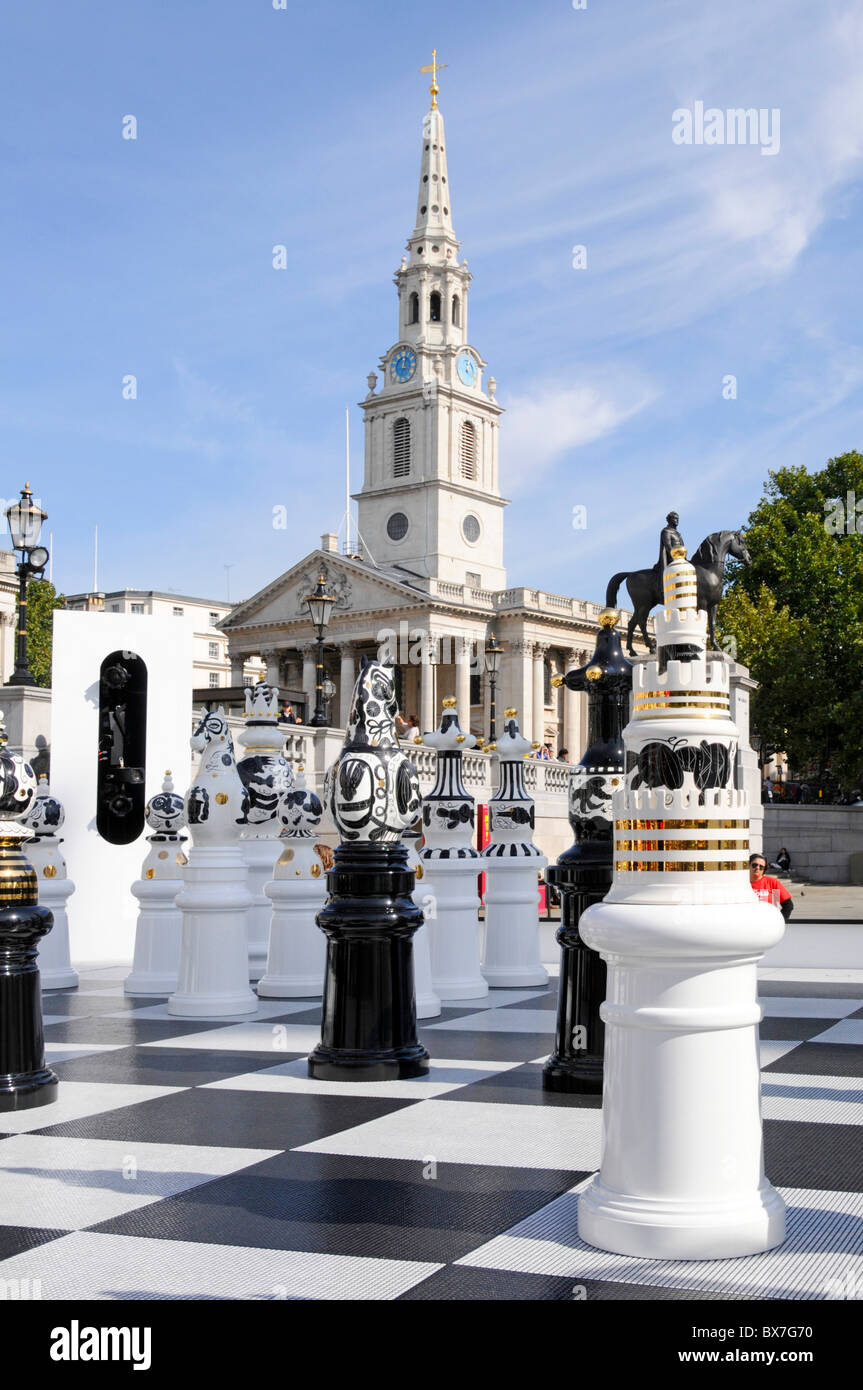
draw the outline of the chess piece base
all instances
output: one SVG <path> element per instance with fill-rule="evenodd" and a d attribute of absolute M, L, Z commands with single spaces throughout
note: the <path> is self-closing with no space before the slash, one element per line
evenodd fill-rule
<path fill-rule="evenodd" d="M 598 1178 L 578 1198 L 578 1235 L 586 1244 L 610 1252 L 643 1258 L 705 1260 L 751 1256 L 781 1245 L 785 1235 L 785 1203 L 767 1180 L 750 1196 L 742 1199 L 691 1201 L 640 1198 L 606 1189 Z"/>
<path fill-rule="evenodd" d="M 404 1079 L 425 1074 L 430 1066 L 428 1054 L 417 1038 L 412 949 L 412 938 L 422 921 L 422 912 L 411 899 L 415 875 L 408 869 L 405 845 L 401 844 L 344 843 L 335 850 L 334 866 L 328 873 L 330 896 L 316 919 L 327 938 L 327 958 L 323 1000 L 321 1041 L 308 1058 L 309 1075 L 317 1079 L 355 1081 Z"/>

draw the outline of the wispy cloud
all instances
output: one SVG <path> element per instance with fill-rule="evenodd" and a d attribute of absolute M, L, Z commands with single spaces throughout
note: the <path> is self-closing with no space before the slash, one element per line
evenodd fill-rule
<path fill-rule="evenodd" d="M 569 453 L 612 433 L 656 399 L 657 391 L 645 382 L 626 374 L 615 377 L 610 371 L 604 380 L 563 383 L 531 382 L 523 393 L 511 398 L 507 404 L 505 440 L 502 450 L 503 488 L 513 494 L 534 486 L 543 473 Z"/>

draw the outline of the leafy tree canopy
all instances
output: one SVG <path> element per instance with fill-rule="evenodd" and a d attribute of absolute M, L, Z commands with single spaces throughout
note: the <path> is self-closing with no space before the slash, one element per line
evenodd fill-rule
<path fill-rule="evenodd" d="M 834 777 L 847 789 L 863 784 L 863 455 L 853 451 L 829 460 L 823 469 L 812 474 L 801 466 L 770 472 L 763 497 L 749 518 L 744 534 L 752 563 L 745 567 L 735 563 L 719 615 L 720 631 L 736 640 L 737 655 L 760 684 L 753 701 L 752 722 L 769 744 L 787 751 L 793 768 L 806 769 L 821 779 Z"/>
<path fill-rule="evenodd" d="M 27 597 L 27 644 L 28 664 L 38 686 L 51 687 L 52 638 L 52 615 L 54 610 L 64 606 L 65 598 L 57 594 L 53 584 L 46 580 L 33 580 L 28 584 Z"/>

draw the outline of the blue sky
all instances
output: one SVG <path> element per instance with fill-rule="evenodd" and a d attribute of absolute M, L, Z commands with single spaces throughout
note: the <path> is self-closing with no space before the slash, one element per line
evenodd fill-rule
<path fill-rule="evenodd" d="M 0 128 L 0 251 L 3 276 L 0 387 L 4 496 L 29 479 L 51 515 L 57 586 L 71 593 L 92 586 L 92 526 L 100 528 L 100 587 L 152 587 L 216 597 L 246 597 L 302 557 L 343 515 L 343 406 L 351 404 L 355 489 L 362 475 L 361 411 L 366 376 L 396 336 L 394 273 L 413 222 L 427 81 L 416 71 L 438 46 L 455 229 L 472 269 L 471 338 L 500 384 L 502 489 L 508 497 L 506 553 L 509 581 L 599 600 L 612 571 L 653 562 L 664 512 L 675 506 L 692 548 L 710 530 L 743 524 L 770 468 L 822 461 L 863 443 L 861 168 L 863 164 L 863 13 L 859 4 L 808 0 L 639 1 L 505 0 L 423 5 L 347 0 L 273 8 L 272 0 L 142 0 L 138 4 L 44 1 L 7 8 L 1 24 L 5 69 Z M 780 152 L 765 157 L 757 146 L 675 145 L 671 113 L 693 105 L 780 109 Z M 287 246 L 290 271 L 272 269 L 272 245 Z M 272 529 L 272 510 L 288 506 L 289 530 Z M 135 374 L 139 398 L 123 400 L 122 378 Z M 138 140 L 122 139 L 123 116 L 137 118 Z M 572 246 L 587 246 L 587 268 L 572 269 Z M 572 529 L 572 507 L 587 507 L 587 529 Z M 737 377 L 737 399 L 722 398 L 726 375 Z"/>

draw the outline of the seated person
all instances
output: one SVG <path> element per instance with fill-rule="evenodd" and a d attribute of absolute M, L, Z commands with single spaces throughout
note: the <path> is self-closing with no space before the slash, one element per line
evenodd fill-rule
<path fill-rule="evenodd" d="M 782 847 L 778 853 L 774 861 L 770 862 L 770 867 L 775 869 L 784 874 L 789 873 L 791 864 L 790 855 L 786 847 Z"/>

